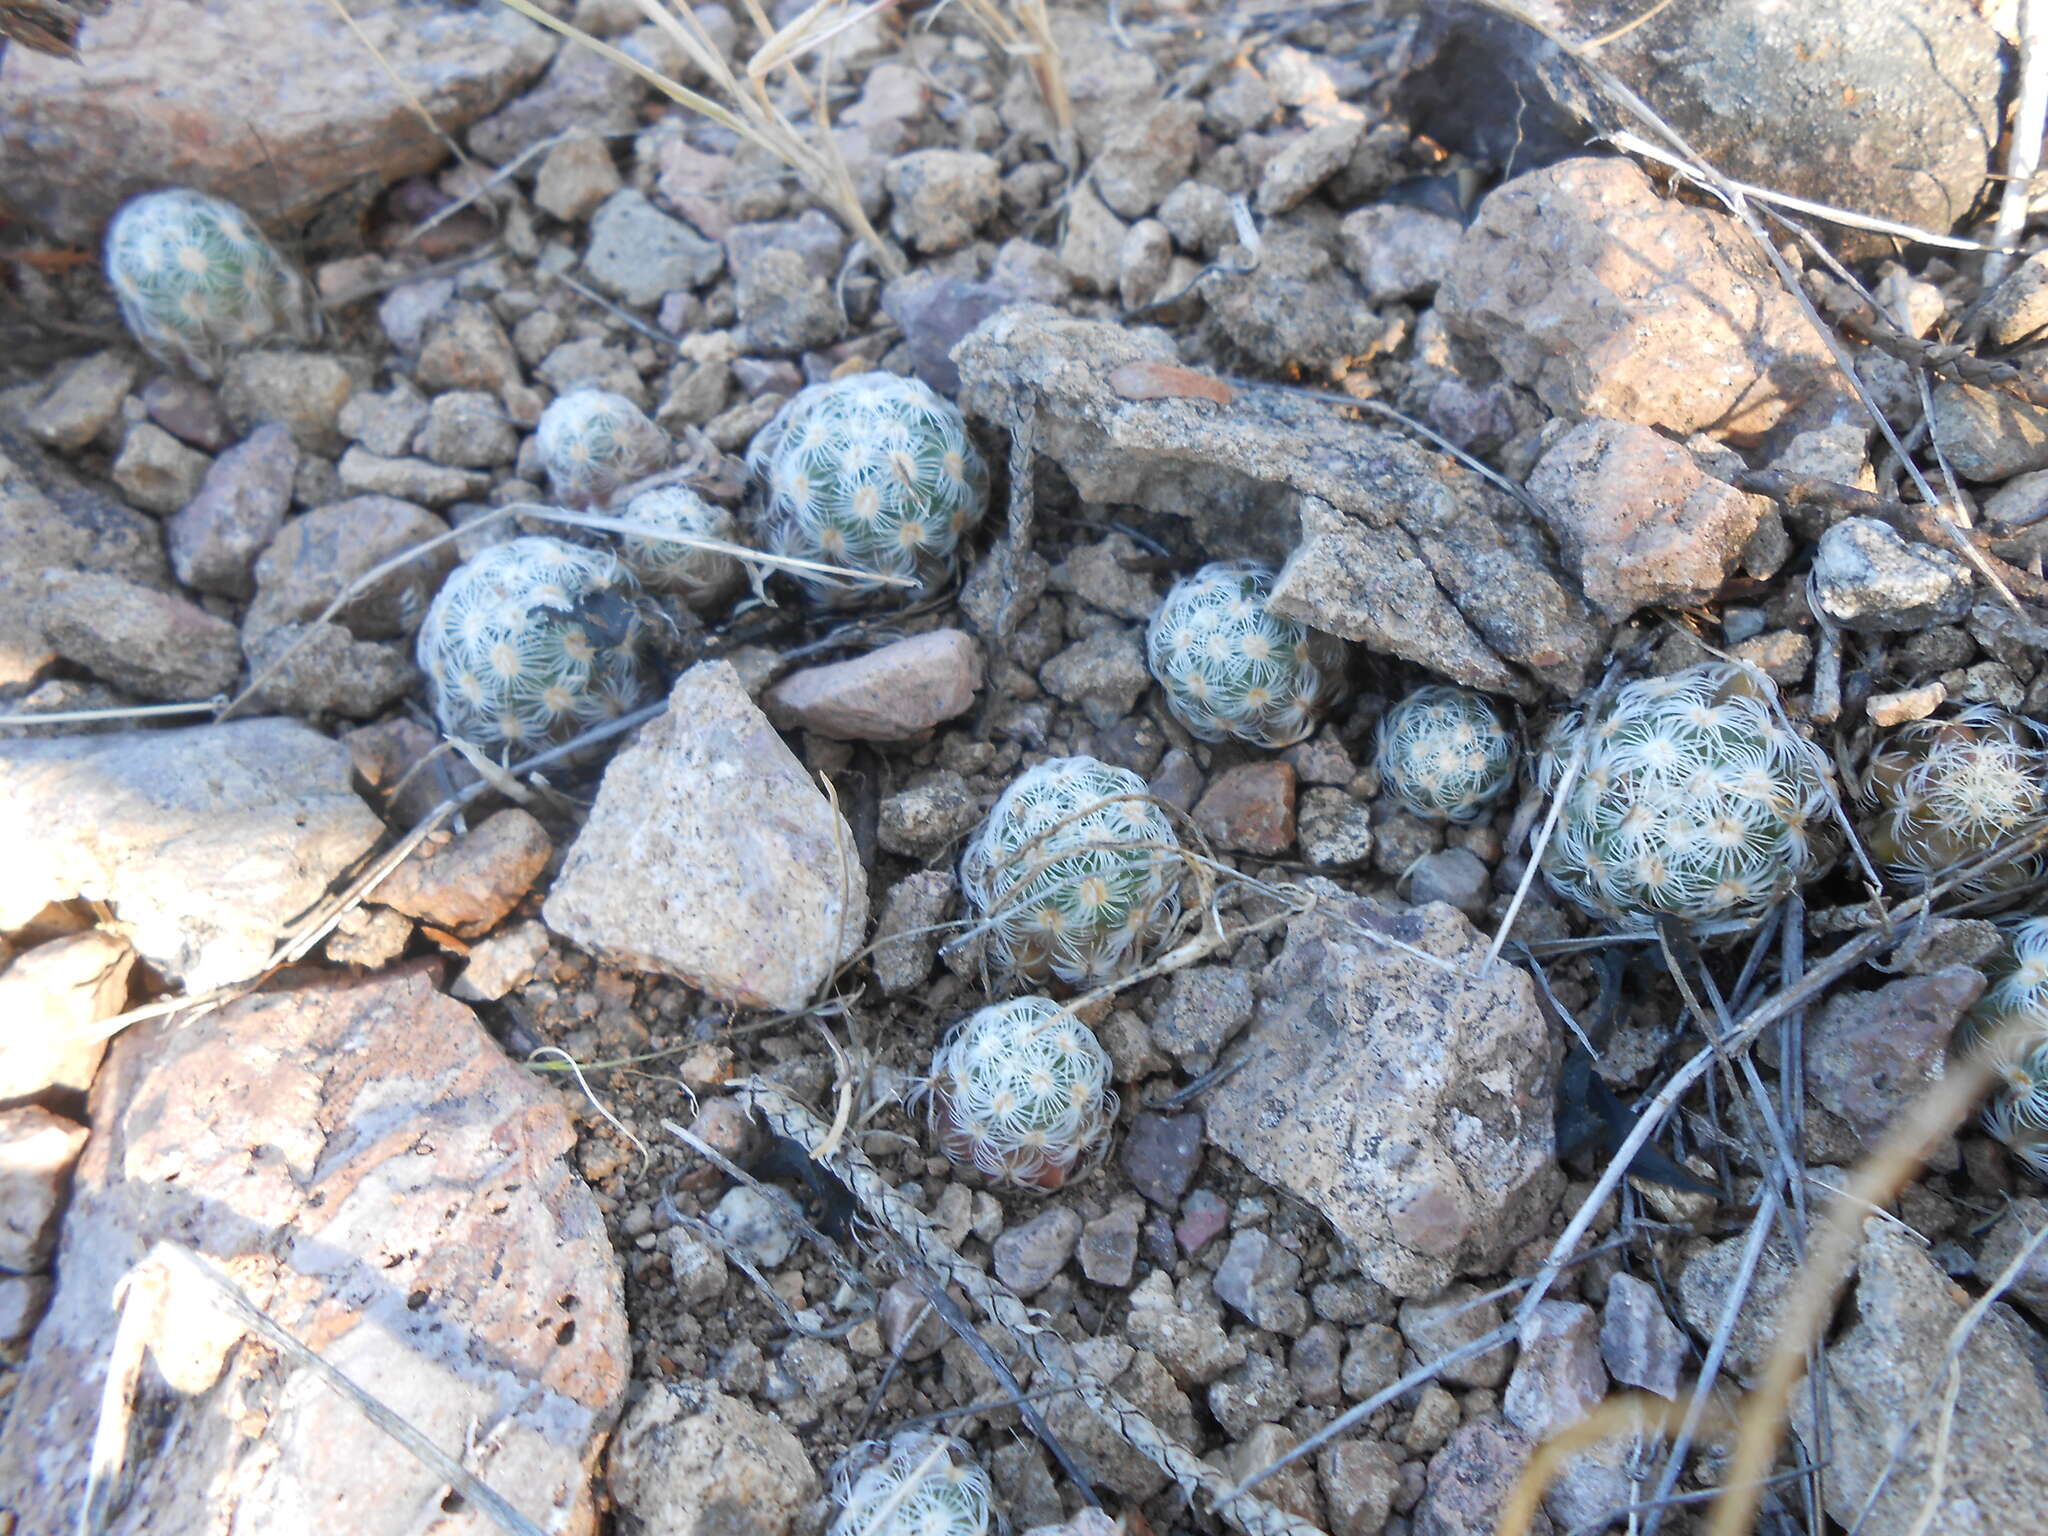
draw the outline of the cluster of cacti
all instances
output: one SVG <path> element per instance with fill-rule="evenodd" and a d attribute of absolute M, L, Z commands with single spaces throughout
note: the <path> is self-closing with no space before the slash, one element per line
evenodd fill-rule
<path fill-rule="evenodd" d="M 2048 1179 L 2048 918 L 2036 917 L 2016 924 L 2009 934 L 2007 955 L 1994 980 L 1957 1032 L 1952 1049 L 1983 1060 L 1998 1080 L 1983 1113 L 1983 1123 L 2038 1178 Z"/>
<path fill-rule="evenodd" d="M 1876 810 L 1866 834 L 1871 855 L 1895 878 L 1908 885 L 1923 885 L 1978 859 L 2009 838 L 2041 826 L 2048 817 L 2048 748 L 2040 725 L 1991 705 L 1974 705 L 1945 720 L 1917 722 L 1898 731 L 1875 753 L 1864 778 L 1864 795 Z M 1964 884 L 1966 895 L 2001 896 L 2034 879 L 2045 865 L 2039 853 L 2007 861 Z"/>
<path fill-rule="evenodd" d="M 833 1476 L 833 1496 L 841 1509 L 826 1536 L 986 1536 L 992 1517 L 993 1491 L 987 1474 L 973 1461 L 966 1445 L 953 1437 L 906 1430 L 886 1442 L 855 1447 Z"/>
<path fill-rule="evenodd" d="M 1249 560 L 1212 563 L 1174 584 L 1154 618 L 1147 636 L 1147 660 L 1173 714 L 1198 738 L 1214 742 L 1230 736 L 1267 748 L 1285 747 L 1306 737 L 1342 685 L 1343 643 L 1268 610 L 1274 577 L 1269 570 Z"/>
<path fill-rule="evenodd" d="M 1047 1191 L 1057 1189 L 1104 1144 L 1119 1103 L 1108 1087 L 1112 1063 L 1092 1032 L 1069 1012 L 1044 997 L 1028 996 L 985 1007 L 954 1026 L 937 1048 L 926 1090 L 935 1136 L 950 1159 L 1005 1183 Z"/>
<path fill-rule="evenodd" d="M 1595 718 L 1574 710 L 1552 729 L 1538 770 L 1539 783 L 1554 792 L 1583 744 L 1585 756 L 1543 855 L 1543 868 L 1554 888 L 1582 906 L 1634 928 L 1668 917 L 1690 922 L 1753 922 L 1796 886 L 1818 873 L 1827 861 L 1828 769 L 1826 756 L 1779 720 L 1772 683 L 1751 667 L 1714 663 L 1624 685 Z"/>
<path fill-rule="evenodd" d="M 650 685 L 640 654 L 649 629 L 644 602 L 632 572 L 616 554 L 543 536 L 527 536 L 489 547 L 454 571 L 434 599 L 417 639 L 417 663 L 427 679 L 436 716 L 447 733 L 486 747 L 530 748 L 632 710 L 647 699 Z"/>
<path fill-rule="evenodd" d="M 1185 868 L 1171 821 L 1149 797 L 1145 781 L 1132 771 L 1080 756 L 1045 761 L 1018 777 L 1004 792 L 961 858 L 961 887 L 986 933 L 987 952 L 999 971 L 1034 983 L 1052 975 L 1076 983 L 1104 980 L 1129 956 L 1166 931 L 1179 915 L 1179 889 Z"/>
<path fill-rule="evenodd" d="M 1488 813 L 1514 780 L 1518 752 L 1515 734 L 1494 703 L 1482 694 L 1445 684 L 1421 687 L 1384 713 L 1377 729 L 1376 764 L 1384 789 L 1405 809 L 1424 819 L 1469 823 Z"/>
<path fill-rule="evenodd" d="M 555 498 L 576 509 L 599 504 L 620 488 L 667 468 L 674 448 L 668 436 L 628 398 L 610 391 L 584 386 L 557 396 L 542 413 L 536 432 L 537 449 Z"/>
<path fill-rule="evenodd" d="M 139 195 L 124 205 L 112 221 L 105 240 L 104 269 L 130 332 L 144 349 L 163 362 L 182 365 L 204 379 L 216 376 L 227 354 L 274 339 L 304 341 L 314 333 L 306 283 L 241 209 L 221 199 L 184 188 Z"/>
<path fill-rule="evenodd" d="M 733 596 L 744 581 L 743 567 L 734 556 L 698 545 L 636 533 L 620 535 L 620 554 L 644 586 L 654 591 L 673 594 L 693 608 L 709 608 Z M 693 537 L 732 544 L 738 536 L 733 516 L 681 485 L 658 486 L 634 496 L 619 515 L 625 520 Z"/>
<path fill-rule="evenodd" d="M 773 554 L 916 582 L 915 590 L 892 589 L 911 596 L 949 575 L 960 539 L 983 515 L 988 493 L 988 475 L 958 409 L 917 380 L 874 371 L 807 387 L 790 400 L 750 446 L 746 463 L 758 486 L 760 529 L 765 547 Z M 871 595 L 883 584 L 792 571 L 820 601 L 840 602 Z"/>

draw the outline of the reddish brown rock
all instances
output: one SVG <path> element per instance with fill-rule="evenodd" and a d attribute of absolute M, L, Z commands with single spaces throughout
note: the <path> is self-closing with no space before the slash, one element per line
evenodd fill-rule
<path fill-rule="evenodd" d="M 501 810 L 473 829 L 423 857 L 417 852 L 374 890 L 370 900 L 467 939 L 488 933 L 520 902 L 544 868 L 553 848 L 545 830 L 531 814 L 515 807 Z"/>
<path fill-rule="evenodd" d="M 967 712 L 983 677 L 980 649 L 972 638 L 958 629 L 944 629 L 902 639 L 851 660 L 797 671 L 773 687 L 762 702 L 770 718 L 781 728 L 799 727 L 839 740 L 901 741 L 919 738 L 937 724 Z"/>
<path fill-rule="evenodd" d="M 1226 771 L 1213 782 L 1191 813 L 1198 829 L 1220 848 L 1268 857 L 1281 857 L 1293 846 L 1295 831 L 1296 772 L 1292 765 L 1282 761 L 1265 761 L 1241 765 Z"/>

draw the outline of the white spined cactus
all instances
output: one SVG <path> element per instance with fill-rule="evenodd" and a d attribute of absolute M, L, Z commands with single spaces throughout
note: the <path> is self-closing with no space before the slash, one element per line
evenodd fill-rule
<path fill-rule="evenodd" d="M 2015 924 L 2009 934 L 2007 952 L 1989 987 L 1957 1031 L 1951 1050 L 1981 1060 L 1995 1074 L 1996 1086 L 1982 1113 L 1983 1124 L 2037 1177 L 2048 1181 L 2048 918 L 2035 917 Z"/>
<path fill-rule="evenodd" d="M 916 596 L 951 573 L 960 540 L 984 514 L 988 493 L 988 472 L 958 409 L 919 381 L 878 371 L 808 386 L 791 399 L 750 445 L 746 463 L 759 492 L 758 516 L 763 543 L 771 553 L 914 582 L 901 596 Z M 877 582 L 792 572 L 822 602 L 843 603 L 889 589 Z"/>
<path fill-rule="evenodd" d="M 1147 635 L 1147 660 L 1173 714 L 1196 737 L 1211 742 L 1232 737 L 1267 748 L 1282 748 L 1305 738 L 1342 686 L 1343 642 L 1268 611 L 1274 573 L 1253 561 L 1212 562 L 1174 585 L 1156 613 Z"/>
<path fill-rule="evenodd" d="M 189 189 L 169 189 L 132 198 L 116 214 L 105 237 L 104 268 L 126 325 L 141 346 L 160 361 L 183 366 L 203 379 L 215 377 L 229 354 L 276 339 L 303 343 L 316 333 L 305 280 L 239 207 L 222 199 Z"/>
<path fill-rule="evenodd" d="M 1112 1063 L 1092 1032 L 1073 1015 L 1045 997 L 1027 996 L 985 1007 L 954 1026 L 938 1047 L 926 1089 L 934 1134 L 948 1157 L 989 1177 L 1020 1187 L 1049 1191 L 1059 1188 L 1105 1144 L 1119 1104 L 1109 1085 Z"/>
<path fill-rule="evenodd" d="M 1922 886 L 1980 858 L 2011 837 L 2039 828 L 2048 817 L 2048 743 L 2039 724 L 1992 705 L 1973 705 L 1944 720 L 1925 720 L 1900 729 L 1875 753 L 1864 777 L 1864 795 L 1877 811 L 1867 831 L 1871 853 L 1893 877 L 1909 887 Z M 2006 861 L 1963 884 L 1965 895 L 2003 898 L 2038 877 L 2045 864 L 2039 852 Z"/>
<path fill-rule="evenodd" d="M 1172 926 L 1179 913 L 1179 888 L 1186 869 L 1174 828 L 1137 773 L 1084 756 L 1047 760 L 1019 776 L 1005 791 L 962 856 L 961 888 L 986 930 L 988 952 L 999 971 L 1032 983 L 1054 976 L 1072 983 L 1100 982 Z"/>
<path fill-rule="evenodd" d="M 953 1437 L 906 1430 L 886 1442 L 855 1447 L 834 1475 L 833 1494 L 841 1509 L 826 1536 L 986 1536 L 993 1516 L 993 1490 L 987 1474 L 973 1461 L 966 1445 Z"/>
<path fill-rule="evenodd" d="M 486 747 L 529 750 L 628 712 L 648 699 L 651 684 L 641 656 L 649 625 L 637 581 L 617 555 L 543 536 L 526 536 L 489 547 L 454 571 L 436 595 L 417 639 L 417 662 L 428 681 L 433 709 L 445 733 Z"/>
<path fill-rule="evenodd" d="M 556 397 L 542 413 L 536 433 L 538 451 L 553 494 L 566 505 L 579 509 L 603 503 L 616 490 L 668 467 L 673 451 L 671 439 L 630 400 L 614 392 L 584 385 Z"/>
<path fill-rule="evenodd" d="M 1636 930 L 1667 917 L 1690 923 L 1752 924 L 1795 887 L 1819 873 L 1828 860 L 1829 768 L 1824 754 L 1778 721 L 1773 684 L 1753 667 L 1712 663 L 1624 685 L 1594 720 L 1575 710 L 1552 728 L 1538 772 L 1539 784 L 1553 793 L 1583 742 L 1585 764 L 1566 797 L 1542 862 L 1552 886 L 1585 908 Z"/>
<path fill-rule="evenodd" d="M 745 581 L 742 565 L 734 556 L 693 544 L 635 533 L 620 535 L 620 554 L 648 590 L 676 595 L 693 609 L 710 609 L 734 596 Z M 731 514 L 681 485 L 655 486 L 631 498 L 620 515 L 624 520 L 692 537 L 731 544 L 737 541 L 737 528 Z"/>
<path fill-rule="evenodd" d="M 1496 705 L 1483 694 L 1450 685 L 1430 685 L 1408 695 L 1383 714 L 1377 729 L 1376 765 L 1384 788 L 1409 812 L 1429 820 L 1470 823 L 1487 814 L 1513 782 L 1518 755 L 1516 736 Z"/>

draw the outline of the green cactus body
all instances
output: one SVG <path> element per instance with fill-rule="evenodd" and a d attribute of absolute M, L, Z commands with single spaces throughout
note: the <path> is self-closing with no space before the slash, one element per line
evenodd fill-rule
<path fill-rule="evenodd" d="M 1983 856 L 2008 838 L 2039 827 L 2048 816 L 2048 757 L 2040 725 L 1994 706 L 1980 705 L 1964 708 L 1946 721 L 1922 721 L 1898 730 L 1874 756 L 1864 778 L 1865 798 L 1877 811 L 1866 833 L 1871 854 L 1895 878 L 1909 886 L 1923 885 Z M 1967 895 L 2001 898 L 2036 878 L 2044 867 L 2041 855 L 2008 861 L 1965 884 Z"/>
<path fill-rule="evenodd" d="M 1957 1031 L 1951 1050 L 1983 1061 L 1994 1073 L 1998 1083 L 1982 1114 L 1983 1123 L 2037 1178 L 2048 1179 L 2048 918 L 2033 918 L 2015 924 L 2009 934 L 2006 958 L 1981 999 Z"/>
<path fill-rule="evenodd" d="M 833 1494 L 841 1509 L 826 1536 L 986 1536 L 993 1516 L 993 1490 L 987 1474 L 973 1461 L 966 1445 L 952 1437 L 905 1430 L 885 1444 L 873 1443 L 855 1448 L 834 1478 Z M 851 1469 L 865 1462 L 855 1477 Z"/>
<path fill-rule="evenodd" d="M 1576 710 L 1553 727 L 1537 774 L 1542 787 L 1553 792 L 1589 731 L 1584 768 L 1569 792 L 1542 860 L 1553 887 L 1583 907 L 1636 929 L 1668 916 L 1687 922 L 1751 923 L 1827 863 L 1828 766 L 1821 752 L 1778 722 L 1770 680 L 1750 667 L 1709 664 L 1623 686 L 1596 720 Z"/>
<path fill-rule="evenodd" d="M 307 341 L 314 333 L 306 285 L 296 270 L 236 205 L 190 189 L 172 189 L 136 196 L 116 213 L 105 240 L 104 267 L 126 325 L 141 346 L 160 361 L 185 367 L 202 378 L 215 378 L 228 354 L 276 339 Z"/>
<path fill-rule="evenodd" d="M 1251 561 L 1215 562 L 1174 584 L 1154 618 L 1146 638 L 1149 669 L 1162 688 L 1172 713 L 1198 738 L 1214 742 L 1229 736 L 1271 749 L 1287 746 L 1304 738 L 1342 685 L 1343 643 L 1268 610 L 1274 575 Z"/>
<path fill-rule="evenodd" d="M 695 610 L 713 608 L 734 596 L 745 580 L 741 563 L 733 556 L 688 544 L 635 534 L 621 535 L 620 554 L 644 586 L 653 591 L 674 594 Z M 738 535 L 733 517 L 684 486 L 672 485 L 653 488 L 632 497 L 620 515 L 626 520 L 705 539 L 735 544 Z"/>
<path fill-rule="evenodd" d="M 764 546 L 775 554 L 914 581 L 916 590 L 890 589 L 907 598 L 950 575 L 960 540 L 985 513 L 988 475 L 959 410 L 919 381 L 875 371 L 806 387 L 790 400 L 752 443 L 746 460 L 760 495 L 757 513 Z M 793 573 L 821 603 L 846 603 L 885 590 L 878 583 Z"/>
<path fill-rule="evenodd" d="M 651 684 L 639 654 L 647 623 L 637 582 L 625 564 L 608 550 L 585 548 L 544 536 L 527 536 L 491 546 L 455 570 L 435 597 L 417 639 L 417 663 L 427 678 L 434 711 L 446 733 L 491 748 L 534 749 L 630 711 L 648 699 Z"/>
<path fill-rule="evenodd" d="M 1384 714 L 1378 724 L 1376 762 L 1383 786 L 1407 811 L 1426 819 L 1470 824 L 1489 812 L 1513 782 L 1518 753 L 1515 735 L 1495 704 L 1481 693 L 1446 685 L 1431 685 L 1408 695 Z"/>
<path fill-rule="evenodd" d="M 669 437 L 630 400 L 616 393 L 592 387 L 579 387 L 557 397 L 543 412 L 536 431 L 537 448 L 553 494 L 566 505 L 578 508 L 601 504 L 617 489 L 667 468 L 674 448 Z"/>
<path fill-rule="evenodd" d="M 1119 1103 L 1109 1087 L 1111 1062 L 1090 1029 L 1047 998 L 1028 996 L 985 1007 L 953 1027 L 935 1053 L 928 1090 L 934 1133 L 952 1161 L 1013 1185 L 1048 1191 L 1058 1188 L 1105 1143 Z"/>
<path fill-rule="evenodd" d="M 1033 983 L 1054 976 L 1079 984 L 1107 979 L 1131 955 L 1168 930 L 1179 914 L 1179 884 L 1185 869 L 1175 831 L 1136 773 L 1088 757 L 1047 760 L 1024 773 L 1006 789 L 962 857 L 961 888 L 986 927 L 989 954 L 1000 971 Z"/>

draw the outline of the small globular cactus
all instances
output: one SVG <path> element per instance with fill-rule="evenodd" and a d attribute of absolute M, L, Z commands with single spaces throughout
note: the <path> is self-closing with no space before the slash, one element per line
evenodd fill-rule
<path fill-rule="evenodd" d="M 1985 993 L 1958 1029 L 1951 1050 L 1980 1060 L 1994 1073 L 1997 1085 L 1982 1114 L 1983 1123 L 2037 1178 L 2048 1179 L 2048 917 L 2019 921 L 2009 933 L 2007 954 Z"/>
<path fill-rule="evenodd" d="M 1982 857 L 2006 839 L 2039 827 L 2048 816 L 2048 747 L 2041 726 L 1989 704 L 1966 707 L 1947 720 L 1919 722 L 1896 731 L 1874 756 L 1864 777 L 1864 796 L 1877 810 L 1867 834 L 1870 853 L 1893 877 L 1910 886 L 1923 885 Z M 2033 880 L 2044 868 L 2041 854 L 2009 860 L 1964 884 L 1963 891 L 1977 897 L 2000 897 Z"/>
<path fill-rule="evenodd" d="M 1468 824 L 1487 814 L 1513 782 L 1518 753 L 1515 735 L 1495 704 L 1483 694 L 1453 686 L 1432 684 L 1409 694 L 1385 713 L 1378 724 L 1376 764 L 1383 786 L 1404 809 L 1424 819 Z"/>
<path fill-rule="evenodd" d="M 841 1510 L 826 1536 L 986 1536 L 993 1516 L 993 1490 L 987 1474 L 973 1461 L 966 1445 L 953 1437 L 905 1430 L 884 1444 L 875 1441 L 853 1449 L 833 1477 L 833 1495 Z"/>
<path fill-rule="evenodd" d="M 241 209 L 224 200 L 189 189 L 171 189 L 137 196 L 117 211 L 106 236 L 103 265 L 124 320 L 139 344 L 159 361 L 183 366 L 201 378 L 215 378 L 228 354 L 276 339 L 304 342 L 315 334 L 307 287 L 302 277 Z"/>
<path fill-rule="evenodd" d="M 1172 823 L 1148 795 L 1144 780 L 1131 771 L 1081 756 L 1046 761 L 1025 772 L 1007 788 L 962 856 L 961 887 L 987 932 L 988 951 L 999 971 L 1033 983 L 1054 976 L 1076 984 L 1108 979 L 1129 956 L 1167 931 L 1178 917 L 1180 884 L 1185 867 Z"/>
<path fill-rule="evenodd" d="M 1108 1087 L 1112 1063 L 1092 1032 L 1070 1013 L 1044 997 L 1026 996 L 984 1008 L 954 1026 L 938 1047 L 926 1088 L 935 1135 L 948 1157 L 991 1178 L 1024 1188 L 1055 1191 L 1104 1144 L 1118 1108 L 1117 1096 Z"/>
<path fill-rule="evenodd" d="M 674 594 L 694 609 L 709 609 L 732 597 L 745 581 L 741 562 L 732 555 L 696 545 L 637 534 L 620 535 L 620 554 L 644 586 L 653 591 Z M 619 515 L 625 520 L 698 538 L 735 544 L 738 532 L 731 514 L 680 485 L 654 487 L 633 497 Z"/>
<path fill-rule="evenodd" d="M 553 494 L 568 507 L 583 508 L 603 503 L 614 491 L 667 467 L 674 449 L 669 437 L 628 398 L 610 391 L 584 386 L 558 396 L 543 412 L 536 431 L 537 448 Z"/>
<path fill-rule="evenodd" d="M 876 582 L 791 571 L 820 602 L 843 603 L 889 589 L 905 597 L 923 591 L 951 572 L 960 540 L 982 518 L 988 495 L 988 474 L 959 410 L 921 382 L 878 371 L 806 387 L 790 400 L 750 445 L 746 463 L 759 489 L 758 517 L 765 547 L 776 555 L 913 581 L 916 589 L 890 588 Z"/>
<path fill-rule="evenodd" d="M 1636 929 L 1668 916 L 1681 921 L 1752 924 L 1799 884 L 1818 874 L 1828 861 L 1828 765 L 1823 753 L 1778 721 L 1770 680 L 1750 667 L 1712 663 L 1624 685 L 1595 719 L 1575 710 L 1553 726 L 1537 773 L 1540 785 L 1554 793 L 1583 742 L 1586 750 L 1581 774 L 1570 788 L 1541 863 L 1553 887 L 1580 905 Z"/>
<path fill-rule="evenodd" d="M 1274 575 L 1250 560 L 1212 563 L 1174 584 L 1151 623 L 1147 639 L 1147 660 L 1173 714 L 1198 738 L 1214 742 L 1230 736 L 1267 748 L 1287 747 L 1307 736 L 1342 684 L 1343 642 L 1268 611 Z"/>
<path fill-rule="evenodd" d="M 417 639 L 417 661 L 428 682 L 434 711 L 445 732 L 485 747 L 530 750 L 636 708 L 647 699 L 651 685 L 640 653 L 648 634 L 648 619 L 637 583 L 628 567 L 609 550 L 582 547 L 544 536 L 526 536 L 489 547 L 454 571 L 436 595 Z"/>

